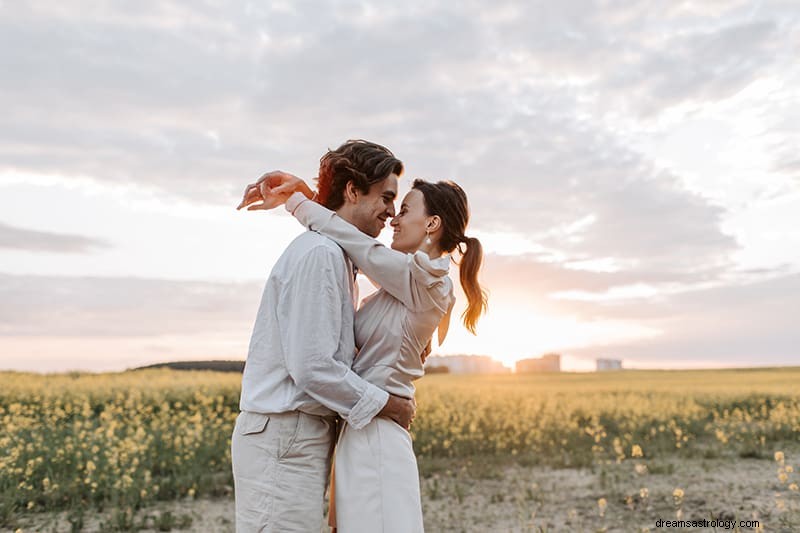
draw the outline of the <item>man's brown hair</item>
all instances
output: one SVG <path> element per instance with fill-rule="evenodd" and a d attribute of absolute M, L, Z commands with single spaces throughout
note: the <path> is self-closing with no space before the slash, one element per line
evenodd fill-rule
<path fill-rule="evenodd" d="M 338 210 L 344 203 L 344 193 L 347 182 L 352 181 L 357 189 L 365 194 L 369 192 L 371 185 L 381 182 L 393 173 L 399 176 L 403 171 L 403 164 L 386 147 L 364 140 L 349 140 L 335 150 L 329 150 L 320 160 L 319 174 L 317 179 L 318 197 L 318 202 L 331 210 Z"/>

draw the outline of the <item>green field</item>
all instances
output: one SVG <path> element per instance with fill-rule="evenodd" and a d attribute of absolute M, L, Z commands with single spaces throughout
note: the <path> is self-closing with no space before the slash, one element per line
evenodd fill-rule
<path fill-rule="evenodd" d="M 797 476 L 788 459 L 789 450 L 800 450 L 800 368 L 694 371 L 625 371 L 612 373 L 478 376 L 430 375 L 418 383 L 418 415 L 411 428 L 423 478 L 432 476 L 446 465 L 515 464 L 523 467 L 610 468 L 628 464 L 638 472 L 665 460 L 715 460 L 758 459 L 775 468 L 775 488 L 794 498 L 797 494 Z M 73 529 L 79 530 L 87 513 L 103 511 L 110 517 L 104 527 L 122 530 L 143 527 L 136 519 L 137 511 L 159 501 L 204 497 L 231 498 L 230 435 L 238 409 L 240 375 L 233 373 L 162 370 L 147 370 L 110 374 L 84 374 L 42 375 L 0 372 L 0 416 L 4 422 L 0 442 L 0 526 L 14 529 L 23 517 L 40 512 L 65 511 Z"/>

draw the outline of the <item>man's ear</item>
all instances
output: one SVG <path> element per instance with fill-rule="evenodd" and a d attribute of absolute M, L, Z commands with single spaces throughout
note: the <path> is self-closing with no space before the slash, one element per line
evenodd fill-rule
<path fill-rule="evenodd" d="M 344 191 L 344 199 L 351 203 L 357 203 L 360 192 L 352 180 L 351 180 L 346 183 Z"/>

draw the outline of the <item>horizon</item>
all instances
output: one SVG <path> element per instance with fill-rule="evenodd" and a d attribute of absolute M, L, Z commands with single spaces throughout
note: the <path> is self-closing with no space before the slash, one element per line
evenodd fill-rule
<path fill-rule="evenodd" d="M 677 368 L 778 367 L 800 363 L 796 310 L 800 308 L 800 129 L 800 66 L 794 54 L 800 33 L 800 7 L 778 2 L 607 6 L 590 2 L 534 5 L 513 0 L 500 6 L 420 4 L 411 9 L 350 3 L 312 7 L 275 2 L 229 6 L 187 6 L 167 0 L 154 0 L 144 8 L 88 4 L 67 9 L 57 2 L 5 5 L 3 61 L 6 110 L 0 123 L 0 370 L 119 369 L 167 359 L 245 357 L 264 282 L 281 252 L 303 228 L 281 208 L 271 212 L 236 212 L 242 190 L 267 170 L 282 169 L 312 180 L 324 151 L 354 137 L 386 144 L 405 164 L 398 201 L 417 177 L 458 181 L 469 197 L 471 217 L 467 235 L 479 237 L 486 253 L 480 279 L 489 292 L 489 309 L 472 337 L 458 319 L 465 302 L 455 265 L 451 269 L 457 300 L 451 327 L 440 354 L 488 353 L 510 368 L 523 354 L 562 353 L 568 368 L 592 366 L 596 357 L 617 358 L 639 367 Z M 374 289 L 360 276 L 362 297 Z"/>
<path fill-rule="evenodd" d="M 453 372 L 454 375 L 470 375 L 474 374 L 493 375 L 519 374 L 524 375 L 540 375 L 572 373 L 583 374 L 612 374 L 626 371 L 661 372 L 727 371 L 752 370 L 769 370 L 800 369 L 800 364 L 777 365 L 723 366 L 688 366 L 682 367 L 634 366 L 625 366 L 624 360 L 622 368 L 600 371 L 595 368 L 581 367 L 563 367 L 557 371 L 527 371 L 517 372 L 516 367 L 508 367 L 499 360 L 489 355 L 473 354 L 432 354 L 429 358 L 465 357 L 488 358 L 504 367 L 508 372 Z M 163 360 L 144 364 L 140 366 L 115 369 L 66 368 L 58 370 L 39 370 L 6 368 L 0 369 L 0 373 L 10 373 L 46 375 L 85 374 L 91 374 L 95 375 L 120 373 L 152 369 L 178 363 L 198 364 L 207 363 L 245 363 L 247 359 L 189 359 Z M 181 370 L 214 371 L 213 369 L 177 369 Z"/>

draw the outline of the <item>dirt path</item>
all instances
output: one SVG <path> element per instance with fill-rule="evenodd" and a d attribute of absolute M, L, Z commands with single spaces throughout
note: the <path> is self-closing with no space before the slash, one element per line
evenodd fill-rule
<path fill-rule="evenodd" d="M 428 466 L 429 475 L 421 481 L 426 529 L 430 532 L 541 532 L 605 531 L 609 532 L 658 531 L 657 519 L 709 520 L 716 518 L 759 521 L 761 527 L 741 527 L 740 531 L 800 531 L 800 493 L 788 487 L 800 480 L 798 472 L 791 472 L 785 484 L 778 480 L 776 462 L 765 459 L 694 459 L 690 460 L 655 463 L 641 461 L 638 473 L 634 461 L 581 470 L 494 464 L 490 461 L 477 464 L 452 461 Z M 200 533 L 233 531 L 233 500 L 195 500 L 165 503 L 140 511 L 137 521 L 146 520 L 150 527 L 141 531 L 157 531 L 156 525 L 159 519 L 165 531 L 169 529 Z M 27 515 L 20 524 L 23 532 L 70 531 L 64 514 Z M 87 517 L 84 531 L 101 531 L 100 523 L 108 517 Z M 710 528 L 665 528 L 664 531 L 714 531 Z"/>

